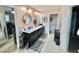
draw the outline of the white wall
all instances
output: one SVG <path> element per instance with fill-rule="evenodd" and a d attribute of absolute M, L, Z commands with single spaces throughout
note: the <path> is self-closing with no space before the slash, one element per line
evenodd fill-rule
<path fill-rule="evenodd" d="M 47 32 L 49 32 L 49 14 L 58 14 L 57 27 L 58 30 L 59 28 L 59 26 L 61 22 L 60 32 L 61 36 L 60 34 L 60 47 L 64 49 L 65 50 L 69 49 L 68 48 L 69 36 L 70 31 L 71 17 L 72 6 L 62 6 L 57 10 L 52 10 L 52 12 L 50 13 L 48 13 L 48 21 L 47 28 L 48 28 Z"/>
<path fill-rule="evenodd" d="M 16 38 L 17 44 L 17 48 L 20 48 L 19 37 L 20 33 L 19 35 L 19 26 L 18 19 L 19 19 L 17 14 L 17 10 L 15 6 L 15 21 L 16 33 Z"/>
<path fill-rule="evenodd" d="M 46 26 L 46 34 L 49 35 L 49 27 L 50 23 L 49 25 L 50 21 L 49 22 L 50 18 L 50 14 L 58 14 L 57 19 L 57 29 L 59 29 L 60 22 L 61 18 L 60 20 L 61 16 L 61 6 L 58 7 L 60 8 L 56 7 L 58 8 L 55 7 L 51 9 L 53 11 L 49 12 L 49 11 L 46 13 L 43 14 L 48 17 L 48 20 Z"/>
<path fill-rule="evenodd" d="M 62 6 L 61 11 L 61 28 L 60 32 L 61 30 L 60 41 L 60 46 L 65 50 L 69 49 L 68 48 L 69 37 L 70 29 L 71 20 L 71 16 L 72 6 Z"/>

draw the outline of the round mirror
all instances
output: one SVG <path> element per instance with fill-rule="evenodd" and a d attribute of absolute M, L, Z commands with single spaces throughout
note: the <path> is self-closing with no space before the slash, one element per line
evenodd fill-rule
<path fill-rule="evenodd" d="M 25 24 L 31 24 L 32 20 L 32 18 L 30 14 L 25 14 L 25 16 L 24 14 L 22 18 L 24 23 Z"/>

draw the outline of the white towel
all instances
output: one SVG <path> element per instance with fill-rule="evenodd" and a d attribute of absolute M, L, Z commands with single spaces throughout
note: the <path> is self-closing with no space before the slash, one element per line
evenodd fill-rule
<path fill-rule="evenodd" d="M 79 30 L 78 28 L 77 34 L 79 37 Z"/>

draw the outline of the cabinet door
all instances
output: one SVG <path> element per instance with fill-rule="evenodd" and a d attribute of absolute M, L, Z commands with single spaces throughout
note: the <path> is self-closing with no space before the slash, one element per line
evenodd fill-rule
<path fill-rule="evenodd" d="M 69 41 L 69 45 L 68 50 L 72 52 L 77 51 L 79 48 L 79 38 L 73 37 L 71 37 Z"/>

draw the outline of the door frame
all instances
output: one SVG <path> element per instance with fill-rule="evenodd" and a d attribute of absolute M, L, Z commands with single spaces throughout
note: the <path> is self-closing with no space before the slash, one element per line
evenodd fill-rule
<path fill-rule="evenodd" d="M 58 20 L 59 14 L 58 13 L 54 14 L 49 14 L 49 34 L 51 30 L 50 27 L 51 29 L 50 25 L 51 27 L 51 23 L 50 19 L 51 15 L 54 16 L 52 15 L 56 15 L 57 19 L 56 17 L 56 28 L 54 29 L 57 29 L 58 24 Z"/>

